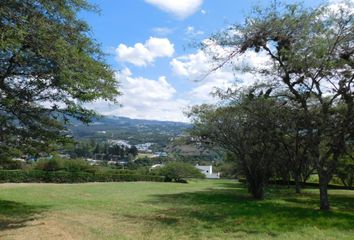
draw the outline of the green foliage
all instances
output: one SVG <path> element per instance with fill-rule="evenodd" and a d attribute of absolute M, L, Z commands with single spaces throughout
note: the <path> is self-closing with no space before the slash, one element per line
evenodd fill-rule
<path fill-rule="evenodd" d="M 122 160 L 133 159 L 137 156 L 138 152 L 137 148 L 134 146 L 129 147 L 123 146 L 116 144 L 110 145 L 107 141 L 97 142 L 93 139 L 89 141 L 80 141 L 73 145 L 68 145 L 64 148 L 64 152 L 68 154 L 73 158 L 93 158 L 103 160 Z"/>
<path fill-rule="evenodd" d="M 63 160 L 54 158 L 56 159 L 52 159 L 48 160 L 46 159 L 41 159 L 36 162 L 34 166 L 34 169 L 46 171 L 58 171 L 63 169 Z"/>
<path fill-rule="evenodd" d="M 41 159 L 36 162 L 33 167 L 33 169 L 47 171 L 59 171 L 61 170 L 71 172 L 81 172 L 79 171 L 86 172 L 90 172 L 94 171 L 94 168 L 88 164 L 85 160 L 81 159 L 64 159 L 56 157 L 51 158 L 53 159 Z"/>
<path fill-rule="evenodd" d="M 19 183 L 24 182 L 36 182 L 59 183 L 70 183 L 93 182 L 111 182 L 134 181 L 153 181 L 160 182 L 164 181 L 164 177 L 149 175 L 129 174 L 123 174 L 115 172 L 92 173 L 88 172 L 76 171 L 68 172 L 70 171 L 51 171 L 31 170 L 27 171 L 19 170 L 0 170 L 0 182 L 4 183 L 7 182 Z"/>
<path fill-rule="evenodd" d="M 276 99 L 269 96 L 270 91 L 263 95 L 263 88 L 256 86 L 247 91 L 239 93 L 237 92 L 230 96 L 221 96 L 233 100 L 218 106 L 209 106 L 205 105 L 199 106 L 195 106 L 190 113 L 193 120 L 192 134 L 211 144 L 216 144 L 232 154 L 234 160 L 237 164 L 239 172 L 246 177 L 249 185 L 250 191 L 255 198 L 259 199 L 263 198 L 265 184 L 272 175 L 275 164 L 274 160 L 279 152 L 280 143 L 278 127 L 280 124 L 280 116 L 284 107 L 281 102 Z"/>
<path fill-rule="evenodd" d="M 0 169 L 20 169 L 24 167 L 25 165 L 26 164 L 20 161 L 16 161 L 9 159 L 1 159 L 0 162 Z"/>
<path fill-rule="evenodd" d="M 95 113 L 84 108 L 83 104 L 97 99 L 112 100 L 119 94 L 113 72 L 103 59 L 104 55 L 97 44 L 89 36 L 90 30 L 86 22 L 78 18 L 77 13 L 84 10 L 91 10 L 95 8 L 84 0 L 75 1 L 27 0 L 23 1 L 3 0 L 0 6 L 0 89 L 1 93 L 0 102 L 0 152 L 8 152 L 17 149 L 25 153 L 34 154 L 40 152 L 48 152 L 70 139 L 64 125 L 72 119 L 88 122 Z"/>
<path fill-rule="evenodd" d="M 337 175 L 340 179 L 343 184 L 348 187 L 353 187 L 354 185 L 354 151 L 351 155 L 349 154 L 342 157 L 339 162 L 339 165 L 336 172 Z"/>
<path fill-rule="evenodd" d="M 169 163 L 168 163 L 163 167 L 157 170 L 158 171 L 158 175 L 164 176 L 166 181 L 185 182 L 187 178 L 205 178 L 204 174 L 203 174 L 196 168 L 192 165 L 187 163 L 177 162 L 171 162 Z"/>
<path fill-rule="evenodd" d="M 221 178 L 230 179 L 236 179 L 239 174 L 237 171 L 237 164 L 235 163 L 223 163 L 218 166 L 213 168 L 213 171 L 222 173 L 221 174 L 220 176 Z"/>
<path fill-rule="evenodd" d="M 289 166 L 297 168 L 294 175 L 297 179 L 302 175 L 308 177 L 312 169 L 305 174 L 299 174 L 300 169 L 304 167 L 303 164 L 297 164 L 299 160 L 310 156 L 308 160 L 312 161 L 319 176 L 320 188 L 320 201 L 321 209 L 328 210 L 329 204 L 327 186 L 336 171 L 341 156 L 346 153 L 349 143 L 354 141 L 354 97 L 353 93 L 354 81 L 354 54 L 353 50 L 354 28 L 354 21 L 353 2 L 346 1 L 335 9 L 327 4 L 314 9 L 307 9 L 299 4 L 283 4 L 275 1 L 269 8 L 256 8 L 243 24 L 236 24 L 211 38 L 211 41 L 204 41 L 205 48 L 209 48 L 207 44 L 211 42 L 232 51 L 227 57 L 220 57 L 216 52 L 215 61 L 220 60 L 219 68 L 238 57 L 252 52 L 270 60 L 262 66 L 250 66 L 244 63 L 234 69 L 245 71 L 271 81 L 277 96 L 285 101 L 283 103 L 300 110 L 303 120 L 302 124 L 298 124 L 299 129 L 289 135 L 306 135 L 306 141 L 299 140 L 298 144 L 306 145 L 310 147 L 305 151 L 296 147 L 296 141 L 282 139 L 289 151 L 288 158 L 297 163 Z M 277 169 L 276 171 L 286 176 L 283 169 Z M 226 100 L 232 101 L 233 99 L 226 96 Z M 293 150 L 300 152 L 293 154 Z M 259 173 L 253 171 L 256 176 Z"/>

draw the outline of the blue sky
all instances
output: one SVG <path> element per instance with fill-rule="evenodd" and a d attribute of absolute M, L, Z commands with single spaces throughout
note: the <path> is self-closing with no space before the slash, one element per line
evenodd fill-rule
<path fill-rule="evenodd" d="M 206 54 L 193 45 L 233 23 L 241 23 L 254 5 L 268 6 L 271 1 L 212 0 L 90 0 L 94 4 L 98 5 L 101 10 L 100 14 L 84 12 L 80 13 L 80 17 L 87 21 L 92 30 L 92 37 L 100 43 L 103 50 L 107 55 L 107 61 L 117 73 L 117 77 L 120 83 L 120 89 L 123 94 L 118 100 L 119 104 L 115 104 L 98 101 L 87 106 L 105 115 L 125 116 L 133 118 L 180 121 L 189 121 L 182 112 L 192 105 L 204 103 L 210 103 L 215 101 L 209 93 L 214 87 L 227 88 L 237 79 L 244 83 L 251 83 L 252 76 L 234 72 L 229 68 L 222 69 L 203 78 L 204 74 L 211 68 L 212 62 Z M 267 59 L 252 54 L 241 60 L 251 64 L 265 64 Z M 307 6 L 316 6 L 323 1 L 317 0 L 305 1 Z M 215 48 L 211 51 L 220 51 Z"/>

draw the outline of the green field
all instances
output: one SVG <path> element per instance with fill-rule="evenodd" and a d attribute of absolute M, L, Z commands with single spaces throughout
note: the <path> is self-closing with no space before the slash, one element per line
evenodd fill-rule
<path fill-rule="evenodd" d="M 54 184 L 0 184 L 0 239 L 49 239 L 53 240 L 62 239 L 185 239 L 319 239 L 354 239 L 354 191 L 338 190 L 330 190 L 332 212 L 322 212 L 318 210 L 318 191 L 310 188 L 300 195 L 295 195 L 292 189 L 268 189 L 265 201 L 256 201 L 251 199 L 242 185 L 234 181 L 216 180 L 217 181 L 200 180 L 192 181 L 188 184 L 138 182 L 124 183 Z"/>

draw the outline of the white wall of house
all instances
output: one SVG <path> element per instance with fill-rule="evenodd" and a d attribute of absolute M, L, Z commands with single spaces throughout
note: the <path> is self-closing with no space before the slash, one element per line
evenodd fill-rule
<path fill-rule="evenodd" d="M 195 167 L 201 171 L 206 177 L 207 178 L 220 178 L 220 174 L 218 173 L 213 173 L 212 169 L 212 165 L 206 166 L 198 165 L 198 163 Z"/>

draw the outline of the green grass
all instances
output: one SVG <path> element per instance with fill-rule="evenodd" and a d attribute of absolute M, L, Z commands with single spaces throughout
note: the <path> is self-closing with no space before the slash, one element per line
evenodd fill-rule
<path fill-rule="evenodd" d="M 289 239 L 354 239 L 354 191 L 342 190 L 330 190 L 332 212 L 323 212 L 318 210 L 318 189 L 306 189 L 302 195 L 295 195 L 292 189 L 271 189 L 267 191 L 265 201 L 256 201 L 251 199 L 242 185 L 234 181 L 218 180 L 214 181 L 204 180 L 196 180 L 186 184 L 133 182 L 135 183 L 109 183 L 67 184 L 60 185 L 52 184 L 8 184 L 0 185 L 0 239 L 41 239 L 75 239 Z"/>

